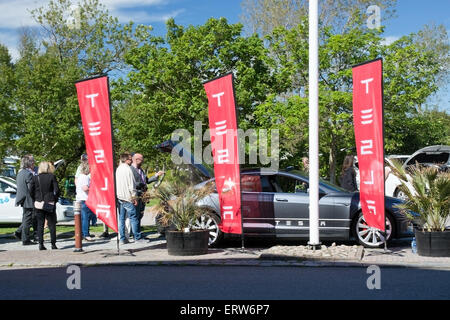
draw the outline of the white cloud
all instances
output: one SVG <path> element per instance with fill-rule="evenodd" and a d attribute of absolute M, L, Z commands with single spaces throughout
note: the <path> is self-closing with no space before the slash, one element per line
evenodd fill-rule
<path fill-rule="evenodd" d="M 105 5 L 108 9 L 126 8 L 141 7 L 147 6 L 162 5 L 166 4 L 170 1 L 166 0 L 101 0 L 100 2 Z"/>
<path fill-rule="evenodd" d="M 0 0 L 0 28 L 16 28 L 20 27 L 33 26 L 37 23 L 31 18 L 30 11 L 44 5 L 48 3 L 48 0 L 15 0 L 11 1 L 5 0 Z"/>
<path fill-rule="evenodd" d="M 388 36 L 384 38 L 381 43 L 384 45 L 389 45 L 398 40 L 399 38 L 400 40 L 400 36 Z"/>
<path fill-rule="evenodd" d="M 37 26 L 37 23 L 31 17 L 30 11 L 48 4 L 50 0 L 0 0 L 0 43 L 6 45 L 14 59 L 18 59 L 18 50 L 19 32 L 20 28 Z M 132 21 L 136 23 L 148 24 L 152 23 L 165 22 L 170 18 L 178 16 L 184 9 L 173 10 L 169 12 L 162 11 L 163 7 L 169 4 L 173 0 L 100 0 L 100 3 L 104 5 L 109 10 L 111 15 L 118 17 L 120 22 L 125 23 Z M 158 7 L 157 11 L 152 10 L 148 7 Z M 73 5 L 82 0 L 72 0 Z"/>
<path fill-rule="evenodd" d="M 2 30 L 0 33 L 0 44 L 5 45 L 8 49 L 9 53 L 11 56 L 13 61 L 16 61 L 19 57 L 18 44 L 19 46 L 18 40 L 19 42 L 19 31 L 15 29 L 10 31 L 6 31 Z"/>
<path fill-rule="evenodd" d="M 171 18 L 174 18 L 184 11 L 184 9 L 179 9 L 181 10 L 176 10 L 172 12 L 159 14 L 150 14 L 144 11 L 126 11 L 128 12 L 123 11 L 115 12 L 115 16 L 118 16 L 119 22 L 124 23 L 131 21 L 137 23 L 148 24 L 158 22 L 164 22 Z"/>

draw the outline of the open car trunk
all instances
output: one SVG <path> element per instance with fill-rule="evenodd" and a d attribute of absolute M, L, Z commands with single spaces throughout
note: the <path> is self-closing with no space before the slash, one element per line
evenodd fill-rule
<path fill-rule="evenodd" d="M 214 172 L 212 168 L 202 162 L 201 159 L 195 159 L 193 154 L 187 149 L 183 148 L 182 144 L 175 142 L 171 140 L 167 140 L 154 147 L 161 152 L 170 153 L 174 153 L 180 157 L 182 161 L 181 167 L 186 167 L 191 170 L 192 173 L 195 174 L 200 181 L 205 181 L 210 179 L 214 177 Z"/>

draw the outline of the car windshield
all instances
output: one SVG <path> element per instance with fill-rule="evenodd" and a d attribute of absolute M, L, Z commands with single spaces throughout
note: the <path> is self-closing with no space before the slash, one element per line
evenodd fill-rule
<path fill-rule="evenodd" d="M 429 152 L 425 153 L 421 153 L 417 155 L 409 161 L 407 165 L 413 165 L 417 162 L 421 164 L 427 163 L 434 164 L 446 164 L 449 160 L 449 153 L 445 152 Z"/>

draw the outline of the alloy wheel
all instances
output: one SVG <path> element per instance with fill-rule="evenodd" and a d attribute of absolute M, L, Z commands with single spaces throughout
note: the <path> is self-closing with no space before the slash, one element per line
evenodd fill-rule
<path fill-rule="evenodd" d="M 376 248 L 381 246 L 384 242 L 385 238 L 381 230 L 369 226 L 364 218 L 363 214 L 361 213 L 356 223 L 355 229 L 357 238 L 359 243 L 365 247 L 372 248 Z M 393 228 L 391 221 L 386 214 L 386 233 L 387 241 L 391 240 Z"/>
<path fill-rule="evenodd" d="M 215 244 L 218 240 L 221 232 L 219 228 L 218 221 L 208 214 L 204 214 L 196 220 L 192 227 L 194 228 L 192 229 L 198 229 L 209 230 L 209 243 L 208 241 L 209 246 L 211 246 Z"/>

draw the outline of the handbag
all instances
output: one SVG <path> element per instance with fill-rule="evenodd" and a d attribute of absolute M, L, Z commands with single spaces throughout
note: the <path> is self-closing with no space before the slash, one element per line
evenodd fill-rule
<path fill-rule="evenodd" d="M 52 213 L 54 212 L 55 208 L 55 202 L 45 201 L 35 201 L 34 203 L 34 207 L 37 209 Z M 39 176 L 38 175 L 39 188 L 40 188 L 41 197 L 43 200 L 42 190 L 41 188 Z"/>

